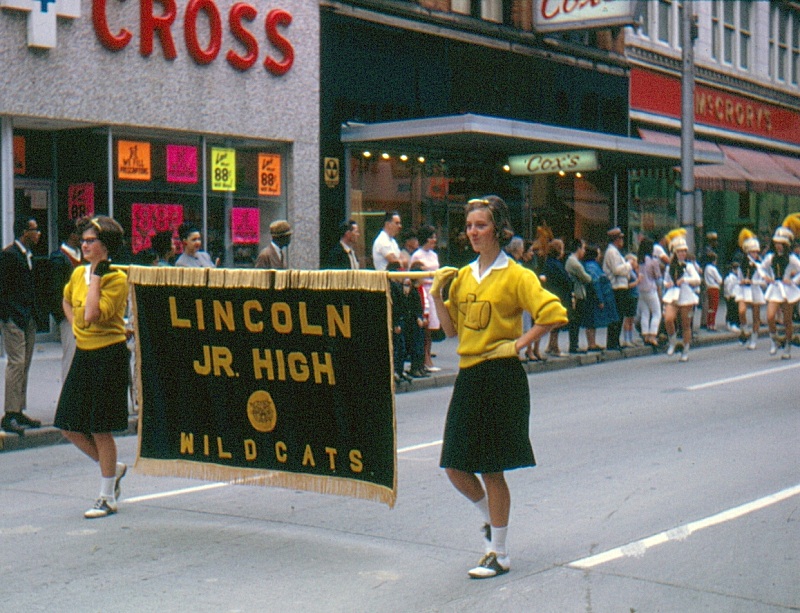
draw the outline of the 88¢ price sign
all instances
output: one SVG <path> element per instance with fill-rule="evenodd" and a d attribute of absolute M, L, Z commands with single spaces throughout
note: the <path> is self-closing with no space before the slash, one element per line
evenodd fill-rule
<path fill-rule="evenodd" d="M 235 149 L 223 148 L 212 148 L 211 155 L 212 191 L 235 191 L 236 183 L 236 153 Z"/>
<path fill-rule="evenodd" d="M 281 196 L 281 156 L 278 154 L 272 154 L 260 153 L 258 157 L 258 194 L 261 196 Z"/>

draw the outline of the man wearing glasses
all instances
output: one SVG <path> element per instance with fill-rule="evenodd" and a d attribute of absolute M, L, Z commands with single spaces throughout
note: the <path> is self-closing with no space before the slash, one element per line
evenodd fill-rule
<path fill-rule="evenodd" d="M 38 428 L 42 423 L 25 415 L 28 377 L 36 335 L 36 324 L 34 319 L 35 289 L 31 249 L 39 242 L 41 233 L 34 218 L 21 218 L 15 222 L 15 234 L 19 237 L 0 254 L 0 324 L 7 360 L 5 380 L 5 413 L 0 424 L 3 430 L 23 436 L 26 428 Z"/>

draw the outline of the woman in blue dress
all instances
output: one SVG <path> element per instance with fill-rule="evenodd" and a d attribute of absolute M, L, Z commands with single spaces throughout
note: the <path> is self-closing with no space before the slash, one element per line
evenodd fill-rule
<path fill-rule="evenodd" d="M 601 250 L 595 245 L 589 245 L 586 249 L 583 262 L 585 270 L 592 278 L 592 283 L 587 286 L 587 295 L 581 320 L 581 325 L 586 328 L 586 333 L 588 345 L 588 351 L 600 351 L 604 348 L 596 344 L 596 329 L 606 327 L 611 323 L 619 320 L 616 304 L 610 282 L 601 267 Z"/>

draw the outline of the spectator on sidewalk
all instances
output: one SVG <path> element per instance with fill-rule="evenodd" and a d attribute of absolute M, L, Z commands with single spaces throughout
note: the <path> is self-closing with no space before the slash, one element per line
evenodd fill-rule
<path fill-rule="evenodd" d="M 271 243 L 260 252 L 255 263 L 255 268 L 260 269 L 285 270 L 287 268 L 287 264 L 285 251 L 291 243 L 292 231 L 290 224 L 285 220 L 276 220 L 271 223 L 269 227 L 270 233 L 272 239 Z"/>
<path fill-rule="evenodd" d="M 642 336 L 645 343 L 654 347 L 658 347 L 658 332 L 662 316 L 662 312 L 660 296 L 660 289 L 663 282 L 660 261 L 652 255 L 653 251 L 653 241 L 648 237 L 643 237 L 640 242 L 637 254 L 639 273 L 639 292 L 637 306 L 637 314 L 640 320 Z"/>
<path fill-rule="evenodd" d="M 128 404 L 129 358 L 124 321 L 128 295 L 126 273 L 111 268 L 111 259 L 122 244 L 123 229 L 114 219 L 99 215 L 80 224 L 82 253 L 87 265 L 76 267 L 64 291 L 64 309 L 66 317 L 72 324 L 77 346 L 73 362 L 59 398 L 54 424 L 68 440 L 98 464 L 101 472 L 100 492 L 94 506 L 83 514 L 88 519 L 105 517 L 117 512 L 117 502 L 120 497 L 120 481 L 128 469 L 125 464 L 117 461 L 117 450 L 113 432 L 128 429 Z"/>
<path fill-rule="evenodd" d="M 437 235 L 435 228 L 430 225 L 423 225 L 417 232 L 419 247 L 411 256 L 409 266 L 412 270 L 416 263 L 422 264 L 422 270 L 433 272 L 440 267 L 438 255 L 436 251 Z M 440 321 L 430 298 L 430 288 L 432 284 L 432 278 L 419 279 L 419 283 L 424 293 L 424 303 L 427 322 L 424 331 L 424 368 L 429 372 L 437 372 L 441 370 L 432 363 L 432 333 L 440 329 Z"/>
<path fill-rule="evenodd" d="M 372 246 L 372 254 L 373 266 L 375 270 L 386 270 L 389 263 L 395 262 L 400 263 L 403 268 L 400 256 L 400 249 L 395 238 L 400 232 L 402 228 L 402 224 L 400 216 L 397 211 L 386 212 L 384 219 L 383 228 L 379 233 L 375 239 Z"/>
<path fill-rule="evenodd" d="M 151 240 L 151 247 L 155 252 L 157 257 L 156 266 L 163 267 L 167 267 L 172 266 L 172 261 L 175 255 L 175 247 L 173 239 L 173 231 L 170 230 L 156 233 Z"/>
<path fill-rule="evenodd" d="M 579 333 L 583 320 L 587 294 L 586 286 L 592 282 L 592 278 L 585 269 L 582 262 L 586 248 L 586 243 L 581 239 L 573 239 L 570 245 L 570 254 L 566 261 L 565 268 L 572 284 L 572 299 L 567 306 L 568 312 L 569 353 L 574 354 L 587 353 L 579 345 Z"/>
<path fill-rule="evenodd" d="M 544 274 L 546 278 L 543 288 L 558 297 L 561 304 L 566 310 L 571 307 L 572 293 L 572 284 L 564 266 L 564 242 L 559 239 L 552 239 L 548 246 L 548 254 L 544 266 Z M 545 353 L 552 357 L 563 357 L 559 347 L 559 333 L 560 329 L 556 327 L 550 331 L 548 346 Z"/>
<path fill-rule="evenodd" d="M 215 264 L 207 252 L 201 250 L 202 242 L 202 237 L 198 228 L 193 224 L 189 222 L 183 222 L 178 230 L 179 237 L 183 246 L 183 253 L 176 259 L 175 266 L 180 267 L 207 268 L 214 268 Z"/>
<path fill-rule="evenodd" d="M 507 257 L 502 248 L 513 236 L 508 208 L 503 200 L 495 195 L 468 202 L 466 213 L 466 232 L 479 259 L 459 270 L 448 267 L 437 270 L 431 292 L 444 332 L 450 337 L 458 335 L 459 370 L 446 420 L 440 463 L 456 490 L 470 500 L 482 515 L 486 553 L 477 566 L 469 571 L 469 576 L 478 579 L 494 577 L 510 571 L 509 551 L 506 545 L 511 499 L 504 471 L 536 465 L 529 437 L 530 397 L 527 375 L 519 360 L 519 351 L 554 327 L 566 324 L 566 312 L 556 297 L 542 288 L 536 276 Z M 525 309 L 533 315 L 535 324 L 528 332 L 522 333 L 522 313 Z M 452 279 L 448 299 L 445 303 L 441 292 Z"/>
<path fill-rule="evenodd" d="M 328 269 L 353 270 L 358 270 L 360 266 L 355 249 L 357 245 L 360 234 L 359 226 L 353 219 L 343 222 L 339 225 L 340 241 L 329 250 L 326 263 Z"/>
<path fill-rule="evenodd" d="M 629 253 L 624 258 L 630 264 L 631 268 L 628 279 L 629 298 L 636 307 L 633 314 L 623 318 L 623 327 L 622 331 L 623 339 L 621 346 L 626 347 L 635 347 L 634 337 L 635 327 L 635 322 L 638 306 L 639 291 L 638 287 L 639 283 L 638 262 L 636 255 Z"/>
<path fill-rule="evenodd" d="M 411 256 L 420 248 L 420 240 L 417 233 L 414 229 L 408 229 L 401 234 L 399 243 L 401 247 L 399 257 L 402 270 L 410 270 Z"/>
<path fill-rule="evenodd" d="M 740 332 L 740 323 L 737 303 L 736 298 L 737 292 L 741 278 L 740 263 L 734 260 L 730 264 L 729 271 L 724 280 L 723 285 L 723 291 L 726 304 L 726 326 L 729 331 Z"/>
<path fill-rule="evenodd" d="M 620 228 L 616 227 L 608 231 L 608 245 L 604 255 L 602 268 L 609 280 L 614 293 L 615 306 L 620 318 L 608 324 L 607 343 L 607 350 L 620 350 L 620 337 L 624 317 L 635 317 L 636 305 L 631 299 L 630 292 L 628 288 L 631 265 L 626 261 L 621 252 L 624 245 L 625 237 Z"/>
<path fill-rule="evenodd" d="M 41 426 L 41 421 L 26 416 L 28 379 L 36 336 L 36 324 L 34 316 L 36 306 L 32 248 L 39 242 L 41 234 L 36 219 L 20 217 L 15 221 L 15 233 L 18 238 L 0 253 L 0 330 L 7 360 L 5 376 L 5 412 L 0 424 L 3 430 L 23 436 L 26 428 L 37 428 Z"/>
<path fill-rule="evenodd" d="M 717 253 L 711 252 L 706 254 L 707 262 L 703 271 L 706 298 L 707 310 L 706 328 L 712 332 L 716 331 L 716 320 L 720 297 L 720 290 L 723 283 L 723 280 L 717 266 Z"/>
<path fill-rule="evenodd" d="M 592 283 L 587 286 L 587 296 L 582 325 L 586 328 L 586 333 L 588 345 L 587 349 L 591 352 L 601 351 L 605 348 L 596 343 L 596 329 L 608 327 L 610 323 L 620 320 L 618 314 L 610 281 L 601 268 L 602 254 L 599 248 L 595 245 L 589 245 L 586 249 L 584 260 L 585 269 L 592 279 Z"/>

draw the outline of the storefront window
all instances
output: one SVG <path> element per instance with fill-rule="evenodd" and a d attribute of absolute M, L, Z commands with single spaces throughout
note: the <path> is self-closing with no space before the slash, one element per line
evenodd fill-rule
<path fill-rule="evenodd" d="M 401 216 L 405 231 L 428 223 L 437 229 L 439 259 L 444 264 L 463 265 L 475 257 L 463 233 L 465 221 L 464 205 L 471 198 L 493 193 L 503 197 L 509 207 L 512 225 L 516 234 L 527 239 L 535 238 L 537 226 L 547 224 L 557 237 L 568 240 L 577 235 L 592 241 L 604 240 L 611 213 L 613 175 L 608 173 L 520 176 L 510 175 L 507 156 L 487 157 L 472 157 L 462 152 L 451 155 L 426 153 L 402 154 L 391 151 L 370 151 L 361 149 L 350 154 L 350 173 L 349 216 L 361 226 L 362 243 L 355 248 L 362 264 L 371 268 L 371 245 L 381 230 L 385 212 L 397 211 Z"/>
<path fill-rule="evenodd" d="M 204 232 L 205 248 L 220 265 L 245 267 L 252 266 L 260 246 L 270 241 L 268 229 L 271 221 L 286 216 L 286 192 L 283 178 L 285 154 L 284 147 L 227 141 L 205 142 L 198 136 L 147 138 L 134 135 L 114 138 L 113 164 L 114 170 L 114 216 L 129 232 L 129 257 L 136 263 L 149 247 L 152 236 L 158 232 L 173 230 L 177 246 L 177 227 L 183 222 L 191 222 Z"/>
<path fill-rule="evenodd" d="M 629 230 L 632 235 L 645 234 L 657 240 L 676 225 L 676 191 L 680 180 L 678 174 L 670 169 L 646 169 L 631 172 L 631 206 L 629 210 Z"/>

